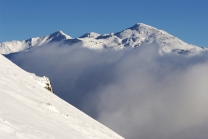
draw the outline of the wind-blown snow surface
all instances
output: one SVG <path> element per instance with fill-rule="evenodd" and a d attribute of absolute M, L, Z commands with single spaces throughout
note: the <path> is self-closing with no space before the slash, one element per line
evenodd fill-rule
<path fill-rule="evenodd" d="M 68 139 L 110 139 L 121 139 L 121 137 L 112 131 L 91 118 L 67 103 L 59 98 L 55 95 L 45 89 L 33 79 L 30 74 L 24 71 L 12 63 L 1 55 L 0 56 L 0 66 L 1 64 L 0 73 L 0 138 L 5 139 Z"/>
<path fill-rule="evenodd" d="M 53 93 L 54 93 L 52 87 L 52 86 L 48 77 L 45 76 L 41 77 L 38 76 L 33 73 L 30 73 L 31 77 L 39 83 L 39 84 Z"/>

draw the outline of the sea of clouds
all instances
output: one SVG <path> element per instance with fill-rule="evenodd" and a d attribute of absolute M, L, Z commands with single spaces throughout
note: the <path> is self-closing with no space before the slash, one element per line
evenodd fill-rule
<path fill-rule="evenodd" d="M 119 134 L 128 139 L 207 139 L 208 135 L 207 128 L 208 130 L 208 53 L 204 53 L 197 55 L 181 55 L 167 54 L 161 55 L 159 52 L 159 47 L 151 45 L 141 46 L 135 49 L 131 49 L 127 48 L 119 51 L 97 50 L 92 50 L 81 47 L 72 47 L 62 44 L 55 43 L 48 45 L 30 51 L 13 54 L 6 56 L 11 60 L 25 70 L 42 76 L 44 75 L 50 78 L 55 94 L 107 126 Z"/>

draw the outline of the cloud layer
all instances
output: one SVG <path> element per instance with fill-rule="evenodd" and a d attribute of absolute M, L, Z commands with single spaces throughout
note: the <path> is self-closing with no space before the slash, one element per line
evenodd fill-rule
<path fill-rule="evenodd" d="M 207 53 L 195 56 L 165 55 L 161 56 L 158 52 L 158 46 L 142 46 L 136 49 L 127 49 L 119 51 L 97 51 L 86 49 L 82 47 L 71 47 L 60 44 L 52 44 L 47 46 L 41 47 L 30 52 L 14 54 L 9 56 L 12 61 L 27 71 L 33 72 L 39 75 L 45 75 L 49 77 L 52 83 L 53 88 L 56 94 L 62 98 L 104 124 L 123 136 L 130 139 L 150 139 L 148 138 L 157 139 L 204 139 L 208 137 L 208 107 L 208 60 Z"/>

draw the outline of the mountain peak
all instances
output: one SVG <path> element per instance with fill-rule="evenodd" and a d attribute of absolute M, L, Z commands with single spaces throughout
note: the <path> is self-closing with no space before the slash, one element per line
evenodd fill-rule
<path fill-rule="evenodd" d="M 138 23 L 135 25 L 144 26 L 150 26 L 144 23 Z"/>
<path fill-rule="evenodd" d="M 56 31 L 62 34 L 63 34 L 65 33 L 61 30 L 58 30 L 60 31 Z"/>
<path fill-rule="evenodd" d="M 58 30 L 60 31 L 57 31 L 53 33 L 49 36 L 49 38 L 60 37 L 62 37 L 66 39 L 71 39 L 73 37 L 71 37 L 63 32 L 64 31 Z"/>
<path fill-rule="evenodd" d="M 83 35 L 80 37 L 78 38 L 96 38 L 101 35 L 95 32 L 90 32 L 88 33 L 87 33 Z"/>
<path fill-rule="evenodd" d="M 149 25 L 142 23 L 137 23 L 134 25 L 143 26 L 149 26 Z"/>
<path fill-rule="evenodd" d="M 138 23 L 133 26 L 127 29 L 136 30 L 142 30 L 153 29 L 157 29 L 153 27 L 143 23 Z"/>
<path fill-rule="evenodd" d="M 49 38 L 48 36 L 49 40 L 54 41 L 60 41 L 68 39 L 72 39 L 73 38 L 69 36 L 64 33 L 62 33 L 64 32 L 60 30 L 58 31 L 57 31 L 53 33 L 50 35 L 49 34 Z"/>
<path fill-rule="evenodd" d="M 50 35 L 64 35 L 63 31 L 59 30 L 60 31 L 56 31 Z"/>

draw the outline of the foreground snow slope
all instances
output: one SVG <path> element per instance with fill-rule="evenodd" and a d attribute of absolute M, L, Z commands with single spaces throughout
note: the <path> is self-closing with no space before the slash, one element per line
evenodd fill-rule
<path fill-rule="evenodd" d="M 24 71 L 1 55 L 0 56 L 0 66 L 1 64 L 0 73 L 0 139 L 17 139 L 15 138 L 23 139 L 87 139 L 121 139 L 122 137 L 112 131 L 69 104 L 64 101 L 52 93 L 43 88 L 30 74 Z"/>
<path fill-rule="evenodd" d="M 52 86 L 48 77 L 45 76 L 41 77 L 38 76 L 33 73 L 30 73 L 31 77 L 35 80 L 43 87 L 50 91 L 50 92 L 54 93 L 52 87 Z"/>

